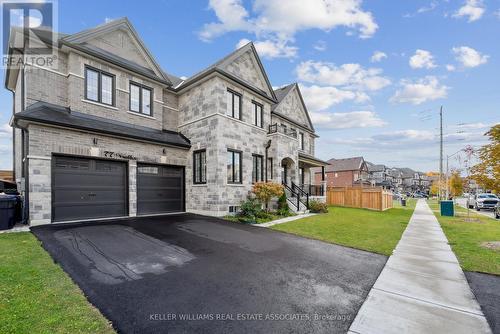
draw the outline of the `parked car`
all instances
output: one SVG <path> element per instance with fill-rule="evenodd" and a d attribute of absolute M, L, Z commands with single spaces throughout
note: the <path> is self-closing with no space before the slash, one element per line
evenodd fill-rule
<path fill-rule="evenodd" d="M 417 193 L 416 191 L 413 195 L 414 198 L 428 198 L 428 195 L 422 192 L 417 191 Z"/>
<path fill-rule="evenodd" d="M 469 208 L 473 208 L 479 211 L 482 209 L 495 209 L 499 201 L 498 197 L 496 195 L 489 193 L 481 193 L 470 197 L 468 201 L 468 204 Z"/>
<path fill-rule="evenodd" d="M 496 220 L 497 219 L 500 219 L 500 201 L 499 201 L 496 206 L 494 211 L 495 215 Z"/>

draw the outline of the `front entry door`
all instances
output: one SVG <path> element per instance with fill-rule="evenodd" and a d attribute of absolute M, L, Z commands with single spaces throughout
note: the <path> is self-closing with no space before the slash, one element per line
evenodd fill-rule
<path fill-rule="evenodd" d="M 288 174 L 287 165 L 285 164 L 283 164 L 282 169 L 283 167 L 282 174 L 282 181 L 283 183 L 288 185 Z"/>

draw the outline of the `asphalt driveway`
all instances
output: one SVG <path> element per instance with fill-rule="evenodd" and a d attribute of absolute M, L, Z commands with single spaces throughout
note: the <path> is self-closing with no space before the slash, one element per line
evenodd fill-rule
<path fill-rule="evenodd" d="M 108 222 L 33 227 L 32 231 L 42 242 L 43 246 L 83 290 L 88 299 L 111 321 L 118 332 L 133 333 L 187 332 L 192 333 L 220 332 L 257 333 L 289 332 L 312 333 L 345 333 L 387 260 L 384 256 L 286 234 L 262 228 L 227 222 L 216 218 L 183 214 L 149 218 L 141 218 Z"/>

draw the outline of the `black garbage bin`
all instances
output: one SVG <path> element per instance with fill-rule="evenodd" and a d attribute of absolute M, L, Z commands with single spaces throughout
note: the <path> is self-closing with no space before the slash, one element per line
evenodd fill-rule
<path fill-rule="evenodd" d="M 7 195 L 0 195 L 0 230 L 4 230 L 12 228 L 15 223 L 14 217 L 15 218 L 16 205 L 18 201 L 17 196 Z"/>
<path fill-rule="evenodd" d="M 405 198 L 401 198 L 401 204 L 402 206 L 406 206 L 407 199 Z"/>

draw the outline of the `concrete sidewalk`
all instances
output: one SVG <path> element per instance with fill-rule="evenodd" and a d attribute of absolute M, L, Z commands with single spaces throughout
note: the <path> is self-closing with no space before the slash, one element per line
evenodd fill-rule
<path fill-rule="evenodd" d="M 393 254 L 389 259 L 352 324 L 349 333 L 367 334 L 372 333 L 478 333 L 491 333 L 491 330 L 471 290 L 455 256 L 436 218 L 424 200 L 419 200 L 414 213 Z"/>

